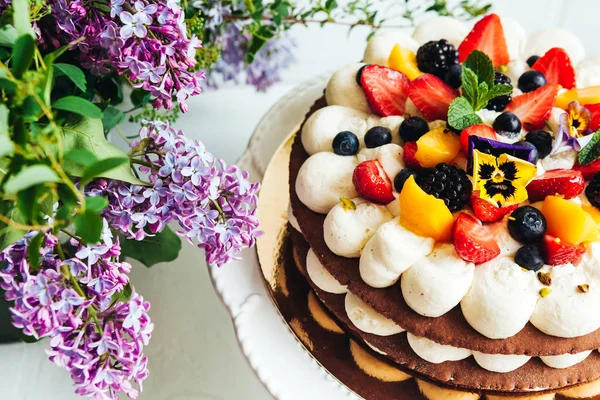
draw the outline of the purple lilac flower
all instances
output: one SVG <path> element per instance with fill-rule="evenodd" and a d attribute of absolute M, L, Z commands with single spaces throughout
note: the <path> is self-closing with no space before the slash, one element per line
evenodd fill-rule
<path fill-rule="evenodd" d="M 113 301 L 113 295 L 121 291 L 128 282 L 129 264 L 117 261 L 120 254 L 118 239 L 110 237 L 110 243 L 102 242 L 96 245 L 84 247 L 73 238 L 70 244 L 75 252 L 88 259 L 87 265 L 78 258 L 61 260 L 55 250 L 59 239 L 48 233 L 41 251 L 42 263 L 32 269 L 26 258 L 29 242 L 37 233 L 32 231 L 21 240 L 8 247 L 0 253 L 0 286 L 5 292 L 6 300 L 15 304 L 10 309 L 14 326 L 23 330 L 23 334 L 37 338 L 49 338 L 49 348 L 47 352 L 51 361 L 70 373 L 77 394 L 98 399 L 117 399 L 120 391 L 135 400 L 142 389 L 142 382 L 148 375 L 147 360 L 143 353 L 144 346 L 148 344 L 153 327 L 148 315 L 150 305 L 132 288 L 131 298 L 124 301 Z M 90 263 L 92 254 L 96 261 Z"/>
<path fill-rule="evenodd" d="M 204 72 L 191 70 L 196 66 L 195 51 L 202 46 L 200 40 L 194 36 L 188 39 L 183 10 L 177 1 L 164 2 L 156 0 L 111 0 L 110 9 L 106 11 L 90 7 L 81 0 L 68 1 L 62 0 L 51 0 L 49 4 L 50 16 L 41 20 L 39 43 L 52 49 L 79 39 L 85 38 L 76 45 L 78 61 L 94 75 L 104 75 L 112 70 L 127 77 L 136 88 L 141 88 L 151 93 L 155 98 L 153 104 L 156 108 L 171 108 L 175 98 L 183 112 L 187 110 L 186 102 L 188 98 L 201 92 L 200 82 L 205 78 Z"/>
<path fill-rule="evenodd" d="M 220 266 L 237 257 L 240 249 L 254 246 L 256 236 L 260 235 L 256 211 L 258 184 L 249 182 L 249 173 L 215 158 L 207 152 L 201 142 L 189 140 L 181 131 L 176 131 L 165 122 L 144 122 L 138 139 L 130 144 L 136 148 L 142 140 L 152 139 L 145 150 L 144 161 L 152 164 L 154 168 L 143 167 L 143 172 L 148 172 L 151 186 L 144 188 L 123 182 L 99 180 L 85 188 L 89 193 L 106 196 L 109 200 L 109 207 L 104 211 L 104 216 L 112 227 L 119 230 L 129 238 L 140 240 L 162 230 L 170 222 L 177 222 L 182 230 L 178 233 L 205 250 L 207 261 Z M 100 257 L 93 252 L 103 252 L 102 247 L 89 251 L 84 248 L 82 252 L 89 252 L 91 257 Z"/>

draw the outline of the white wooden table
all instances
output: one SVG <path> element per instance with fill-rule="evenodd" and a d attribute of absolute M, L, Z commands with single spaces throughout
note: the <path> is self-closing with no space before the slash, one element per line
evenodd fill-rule
<path fill-rule="evenodd" d="M 168 400 L 243 400 L 263 400 L 272 398 L 256 378 L 241 354 L 227 313 L 213 290 L 201 251 L 184 243 L 180 259 L 168 265 L 158 265 L 149 270 L 135 263 L 131 278 L 138 292 L 152 303 L 151 315 L 156 326 L 151 343 L 147 350 L 151 374 L 145 384 L 141 399 Z M 207 92 L 190 101 L 190 112 L 177 122 L 177 126 L 185 131 L 188 136 L 202 140 L 211 152 L 233 164 L 243 152 L 254 128 L 264 113 L 283 95 L 308 78 L 361 58 L 367 31 L 358 29 L 348 35 L 346 29 L 341 27 L 329 27 L 322 29 L 315 27 L 294 29 L 292 33 L 298 45 L 295 53 L 298 61 L 291 69 L 283 74 L 283 81 L 266 93 L 256 93 L 252 88 L 226 86 L 215 92 Z M 43 350 L 45 342 L 32 345 L 18 344 L 0 347 L 0 400 L 59 400 L 75 399 L 67 373 L 47 361 Z M 574 0 L 569 7 L 566 0 L 524 1 L 504 0 L 496 2 L 496 11 L 504 15 L 514 16 L 530 31 L 546 26 L 561 26 L 571 29 L 582 38 L 589 54 L 600 53 L 600 44 L 593 39 L 598 33 L 594 28 L 600 4 L 593 0 Z"/>

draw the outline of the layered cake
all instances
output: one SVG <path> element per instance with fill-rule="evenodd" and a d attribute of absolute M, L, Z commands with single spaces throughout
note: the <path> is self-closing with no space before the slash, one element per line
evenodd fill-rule
<path fill-rule="evenodd" d="M 517 398 L 600 398 L 600 389 L 600 159 L 600 59 L 586 56 L 580 40 L 568 31 L 550 28 L 529 35 L 513 20 L 490 14 L 478 21 L 471 30 L 450 17 L 436 17 L 418 26 L 412 34 L 382 30 L 369 41 L 362 62 L 345 66 L 331 76 L 323 98 L 316 100 L 294 141 L 290 164 L 290 225 L 297 264 L 310 285 L 331 330 L 352 337 L 353 353 L 377 360 L 394 379 L 416 378 L 422 395 L 430 399 L 473 399 L 506 396 Z"/>

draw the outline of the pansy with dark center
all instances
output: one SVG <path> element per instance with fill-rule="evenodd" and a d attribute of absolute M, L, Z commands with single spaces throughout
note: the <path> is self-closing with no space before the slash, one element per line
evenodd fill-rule
<path fill-rule="evenodd" d="M 536 176 L 537 168 L 532 164 L 523 160 L 504 153 L 498 156 L 483 153 L 478 150 L 474 150 L 473 155 L 473 167 L 474 187 L 480 191 L 480 197 L 493 203 L 500 207 L 508 205 L 520 203 L 527 199 L 527 192 L 525 188 L 529 181 Z"/>
<path fill-rule="evenodd" d="M 556 153 L 565 148 L 571 148 L 580 151 L 591 138 L 592 131 L 590 128 L 591 114 L 587 108 L 583 106 L 577 101 L 570 102 L 565 113 L 561 114 L 559 120 L 560 123 L 557 135 L 557 140 L 555 140 L 552 153 Z"/>

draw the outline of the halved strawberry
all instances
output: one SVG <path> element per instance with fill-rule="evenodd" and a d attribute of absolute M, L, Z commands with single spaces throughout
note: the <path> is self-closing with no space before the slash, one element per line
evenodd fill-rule
<path fill-rule="evenodd" d="M 549 265 L 561 265 L 569 263 L 576 263 L 583 255 L 586 251 L 585 245 L 583 243 L 576 245 L 563 241 L 560 238 L 549 235 L 545 235 L 544 240 L 544 247 L 546 259 L 546 263 Z"/>
<path fill-rule="evenodd" d="M 525 93 L 513 98 L 504 111 L 514 113 L 521 121 L 525 130 L 539 129 L 544 127 L 544 123 L 548 118 L 555 102 L 557 96 L 558 86 L 554 84 L 547 84 L 531 92 Z"/>
<path fill-rule="evenodd" d="M 596 103 L 598 104 L 591 104 L 584 106 L 590 111 L 591 115 L 591 119 L 589 127 L 591 130 L 596 131 L 599 127 L 600 129 L 600 103 Z"/>
<path fill-rule="evenodd" d="M 429 120 L 447 119 L 448 108 L 454 99 L 458 95 L 457 91 L 445 83 L 439 78 L 431 74 L 425 74 L 409 83 L 408 89 L 408 95 L 415 105 L 423 114 Z"/>
<path fill-rule="evenodd" d="M 583 176 L 583 178 L 587 181 L 591 180 L 599 171 L 600 173 L 600 159 L 598 159 L 586 165 L 580 165 L 577 163 L 573 168 L 573 169 L 581 172 Z"/>
<path fill-rule="evenodd" d="M 494 67 L 510 63 L 510 58 L 504 33 L 501 21 L 498 15 L 491 14 L 486 16 L 476 23 L 473 28 L 460 45 L 458 49 L 459 55 L 459 62 L 464 62 L 473 50 L 479 50 L 486 54 L 492 60 Z"/>
<path fill-rule="evenodd" d="M 473 262 L 479 264 L 486 262 L 496 257 L 500 254 L 500 249 L 496 241 L 487 227 L 483 226 L 479 220 L 465 213 L 460 213 L 454 227 L 453 234 L 453 240 L 455 248 L 460 257 L 467 261 Z"/>
<path fill-rule="evenodd" d="M 580 171 L 574 170 L 557 169 L 548 171 L 532 180 L 527 186 L 528 197 L 531 202 L 540 201 L 551 195 L 561 195 L 566 199 L 574 198 L 583 192 L 585 184 L 583 175 Z"/>
<path fill-rule="evenodd" d="M 460 142 L 462 150 L 468 155 L 469 143 L 469 136 L 473 136 L 472 135 L 488 139 L 497 140 L 497 135 L 495 130 L 491 126 L 483 124 L 477 124 L 466 128 L 461 132 L 460 137 Z"/>
<path fill-rule="evenodd" d="M 478 219 L 484 222 L 496 222 L 502 219 L 507 215 L 513 212 L 517 207 L 518 209 L 518 204 L 503 207 L 499 207 L 495 205 L 484 199 L 480 198 L 479 191 L 473 191 L 471 197 L 471 205 L 475 215 Z"/>
<path fill-rule="evenodd" d="M 556 47 L 547 51 L 542 57 L 538 59 L 532 67 L 532 69 L 540 72 L 545 75 L 546 81 L 550 84 L 558 84 L 567 89 L 572 89 L 575 85 L 575 70 L 568 55 L 564 49 Z"/>
<path fill-rule="evenodd" d="M 405 164 L 407 168 L 411 168 L 413 169 L 421 167 L 418 161 L 416 160 L 415 155 L 417 151 L 418 147 L 416 142 L 406 142 L 403 148 L 403 157 Z"/>
<path fill-rule="evenodd" d="M 353 183 L 360 196 L 368 200 L 379 203 L 386 204 L 394 200 L 395 198 L 392 191 L 392 184 L 378 160 L 368 160 L 359 164 L 355 169 L 353 175 Z"/>
<path fill-rule="evenodd" d="M 402 73 L 389 68 L 377 65 L 369 65 L 363 68 L 361 76 L 361 86 L 371 109 L 374 113 L 380 116 L 400 116 L 404 115 L 406 100 L 408 96 L 407 89 L 410 80 Z"/>

